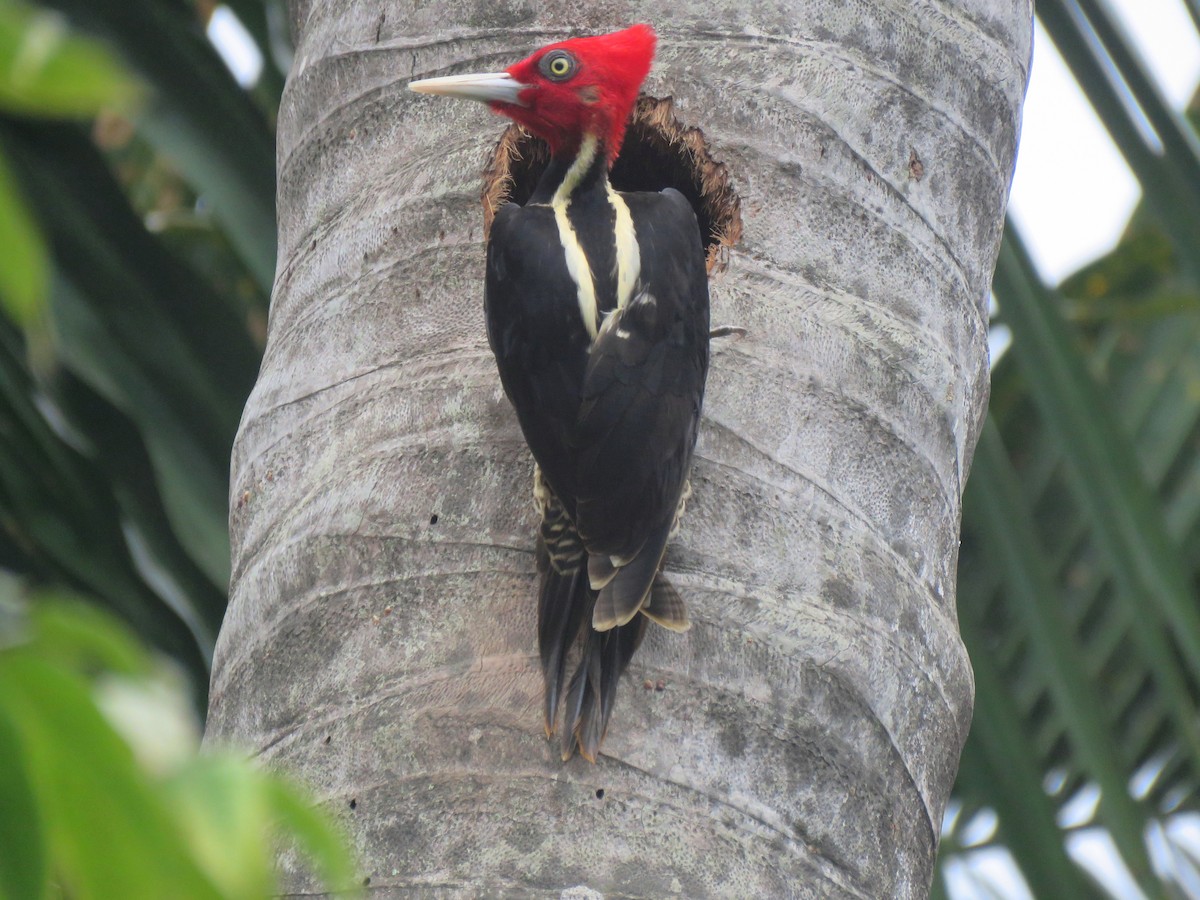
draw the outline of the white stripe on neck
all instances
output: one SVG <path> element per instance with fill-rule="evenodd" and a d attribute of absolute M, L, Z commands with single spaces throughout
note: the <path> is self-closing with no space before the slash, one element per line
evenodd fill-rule
<path fill-rule="evenodd" d="M 615 241 L 618 279 L 617 280 L 617 309 L 624 308 L 628 303 L 635 289 L 640 273 L 640 251 L 635 229 L 630 210 L 622 197 L 606 182 L 606 188 L 608 199 L 615 212 Z"/>
<path fill-rule="evenodd" d="M 567 211 L 573 192 L 585 176 L 595 159 L 598 147 L 598 141 L 595 135 L 588 134 L 583 140 L 576 157 L 553 196 L 551 202 L 565 256 L 568 272 L 576 286 L 578 303 L 582 320 L 593 341 L 598 333 L 599 317 L 593 277 L 586 255 L 568 218 Z"/>

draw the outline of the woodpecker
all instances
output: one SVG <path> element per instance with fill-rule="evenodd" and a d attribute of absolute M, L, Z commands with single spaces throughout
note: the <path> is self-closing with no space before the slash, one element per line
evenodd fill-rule
<path fill-rule="evenodd" d="M 410 90 L 478 100 L 514 120 L 549 146 L 550 162 L 526 204 L 507 203 L 495 215 L 487 248 L 485 300 L 487 331 L 501 380 L 535 461 L 534 498 L 541 520 L 538 538 L 539 593 L 538 637 L 545 686 L 544 721 L 547 737 L 554 737 L 561 711 L 560 751 L 565 762 L 576 751 L 593 763 L 605 735 L 620 677 L 637 648 L 649 619 L 678 632 L 690 626 L 684 603 L 669 585 L 654 582 L 690 491 L 687 478 L 697 434 L 709 359 L 709 299 L 703 243 L 695 213 L 679 191 L 623 192 L 613 189 L 607 174 L 619 154 L 637 93 L 651 66 L 657 37 L 650 26 L 642 24 L 612 33 L 552 43 L 501 72 L 433 78 L 409 83 Z M 565 686 L 569 651 L 578 639 L 582 645 L 580 662 Z"/>

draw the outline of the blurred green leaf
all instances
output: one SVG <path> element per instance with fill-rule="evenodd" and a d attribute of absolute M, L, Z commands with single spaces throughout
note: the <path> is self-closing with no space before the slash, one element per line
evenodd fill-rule
<path fill-rule="evenodd" d="M 971 802 L 969 809 L 976 810 L 986 805 L 994 808 L 998 816 L 998 837 L 1017 857 L 1034 896 L 1084 898 L 1102 896 L 1067 855 L 1063 835 L 1056 823 L 1054 802 L 1043 790 L 1043 775 L 1037 757 L 1029 752 L 1023 733 L 1023 720 L 975 622 L 961 618 L 963 639 L 971 653 L 976 682 L 975 708 L 971 734 L 962 755 L 956 791 Z"/>
<path fill-rule="evenodd" d="M 137 769 L 131 752 L 97 711 L 85 682 L 20 648 L 0 655 L 0 708 L 15 725 L 24 746 L 39 810 L 43 813 L 56 876 L 70 897 L 77 898 L 218 898 L 219 894 L 185 853 L 174 821 Z"/>
<path fill-rule="evenodd" d="M 1147 120 L 1161 146 L 1159 164 L 1162 169 L 1171 171 L 1176 181 L 1191 192 L 1187 202 L 1200 206 L 1200 141 L 1182 113 L 1174 109 L 1122 26 L 1103 0 L 1074 0 L 1082 19 L 1090 28 L 1141 113 Z M 1185 202 L 1181 197 L 1174 197 L 1175 204 Z M 1050 4 L 1062 0 L 1045 0 Z"/>
<path fill-rule="evenodd" d="M 147 674 L 152 666 L 146 651 L 125 628 L 93 605 L 77 599 L 65 599 L 57 592 L 44 598 L 34 594 L 29 615 L 32 630 L 36 637 L 36 649 L 39 657 L 70 671 L 85 674 L 101 671 L 134 676 Z"/>
<path fill-rule="evenodd" d="M 276 247 L 274 141 L 263 114 L 239 86 L 196 24 L 195 11 L 189 3 L 176 7 L 153 0 L 43 0 L 68 15 L 72 22 L 108 39 L 154 92 L 137 117 L 137 126 L 207 200 L 223 228 L 231 235 L 234 247 L 265 292 L 269 291 L 274 278 Z"/>
<path fill-rule="evenodd" d="M 5 848 L 0 854 L 0 900 L 39 900 L 46 895 L 48 880 L 48 864 L 43 832 L 42 818 L 28 776 L 23 750 L 17 729 L 4 709 L 0 707 L 0 847 Z"/>
<path fill-rule="evenodd" d="M 290 783 L 240 757 L 225 753 L 201 756 L 166 785 L 173 806 L 181 811 L 190 845 L 209 876 L 227 897 L 252 899 L 271 895 L 277 886 L 273 861 L 281 837 L 286 836 L 296 841 L 314 862 L 317 870 L 331 890 L 353 890 L 353 871 L 346 849 L 345 839 Z"/>
<path fill-rule="evenodd" d="M 1100 807 L 1090 826 L 1104 827 L 1114 839 L 1149 896 L 1176 896 L 1169 879 L 1147 867 L 1144 829 L 1181 797 L 1193 798 L 1200 757 L 1197 741 L 1194 563 L 1180 552 L 1164 513 L 1180 489 L 1174 471 L 1182 460 L 1195 461 L 1200 399 L 1187 389 L 1200 363 L 1196 316 L 1157 318 L 1132 311 L 1175 290 L 1194 308 L 1195 290 L 1180 286 L 1178 271 L 1158 240 L 1133 237 L 1116 253 L 1067 281 L 1075 306 L 1043 286 L 1015 236 L 1007 233 L 994 283 L 1003 319 L 1013 329 L 1013 348 L 994 370 L 991 414 L 980 438 L 965 499 L 959 591 L 960 622 L 977 674 L 976 724 L 964 754 L 959 796 L 971 808 L 992 807 L 1001 817 L 997 841 L 1011 849 L 1038 896 L 1076 896 L 1053 886 L 1048 835 L 1029 841 L 1031 797 L 1013 793 L 1047 790 L 1031 776 L 1021 789 L 994 767 L 1005 759 L 1026 759 L 1054 793 L 1037 801 L 1063 807 L 1083 789 L 1100 789 Z M 1084 327 L 1070 327 L 1064 309 L 1093 309 L 1096 302 L 1109 303 L 1116 314 L 1087 318 Z M 1160 775 L 1131 797 L 1132 772 L 1156 765 Z"/>
<path fill-rule="evenodd" d="M 66 20 L 60 14 L 11 2 L 0 3 L 0 110 L 15 114 L 56 117 L 81 117 L 94 115 L 102 106 L 131 107 L 141 91 L 136 82 L 117 58 L 100 43 L 71 33 Z"/>
<path fill-rule="evenodd" d="M 1141 887 L 1151 898 L 1159 895 L 1142 836 L 1150 814 L 1130 797 L 1126 785 L 1131 760 L 1123 758 L 1120 743 L 1109 738 L 1115 726 L 1111 711 L 1095 692 L 1088 666 L 1062 608 L 1046 600 L 1054 595 L 1054 586 L 1043 551 L 1037 543 L 1029 509 L 1024 506 L 1021 489 L 994 424 L 986 422 L 977 447 L 968 509 L 1001 572 L 1010 606 L 1021 619 L 1021 632 L 1029 637 L 1029 652 L 1036 656 L 1035 668 L 1045 675 L 1057 714 L 1063 719 L 1074 762 L 1101 788 L 1101 817 Z M 1027 729 L 1021 716 L 1005 715 L 1005 721 L 994 721 L 1002 702 L 988 693 L 1000 689 L 1001 680 L 990 675 L 989 649 L 966 614 L 960 620 L 978 673 L 987 675 L 978 682 L 978 694 L 987 734 L 993 741 L 1002 738 L 1008 746 L 1002 757 L 1030 758 L 1019 737 Z M 992 771 L 1004 764 L 1002 759 L 990 759 Z M 1028 827 L 1022 817 L 1020 828 Z"/>
<path fill-rule="evenodd" d="M 996 274 L 996 292 L 1014 335 L 1013 352 L 1028 374 L 1028 385 L 1048 427 L 1058 436 L 1059 444 L 1075 478 L 1078 499 L 1088 511 L 1093 532 L 1111 560 L 1113 573 L 1126 596 L 1155 610 L 1174 626 L 1176 636 L 1193 673 L 1200 677 L 1200 617 L 1179 552 L 1163 527 L 1162 511 L 1142 476 L 1128 438 L 1112 415 L 1106 399 L 1090 376 L 1077 345 L 1035 272 L 1016 234 L 1007 230 Z M 1194 720 L 1188 740 L 1196 740 Z"/>
<path fill-rule="evenodd" d="M 1044 799 L 1065 809 L 1082 789 L 1093 790 L 1102 781 L 1081 749 L 1077 715 L 1045 657 L 1048 643 L 1086 677 L 1085 689 L 1103 700 L 1104 731 L 1088 739 L 1121 761 L 1118 779 L 1110 771 L 1098 814 L 1085 826 L 1108 829 L 1120 844 L 1136 845 L 1181 803 L 1193 808 L 1197 789 L 1197 683 L 1194 652 L 1180 649 L 1197 634 L 1186 618 L 1196 609 L 1197 554 L 1177 549 L 1198 528 L 1200 452 L 1200 296 L 1181 274 L 1155 220 L 1141 219 L 1114 251 L 1063 282 L 1067 299 L 1044 287 L 1013 235 L 1007 235 L 994 282 L 1002 320 L 1013 328 L 1013 348 L 993 369 L 990 421 L 980 438 L 965 501 L 959 588 L 960 624 L 978 676 L 976 718 L 955 792 L 968 808 L 993 807 L 1002 819 L 996 841 L 1010 849 L 1038 896 L 1075 896 L 1043 882 L 1050 845 L 1046 839 L 1028 841 L 1029 817 L 998 773 L 972 778 L 982 756 L 1030 760 L 1054 794 Z M 1157 896 L 1181 896 L 1171 879 L 1182 866 L 1177 859 L 1170 875 L 1158 871 L 1142 888 Z M 1025 510 L 1005 527 L 985 523 L 983 493 L 992 505 Z M 1130 797 L 1133 772 L 1138 772 L 1135 814 L 1119 814 L 1103 805 L 1105 796 Z M 1009 716 L 999 727 L 984 721 L 995 708 L 990 689 L 1002 689 Z M 988 487 L 998 469 L 1010 469 L 1007 487 Z M 1166 614 L 1165 600 L 1179 604 L 1181 618 Z M 1003 434 L 1004 452 L 996 451 L 995 431 Z M 1021 580 L 1039 585 L 1021 595 Z"/>
<path fill-rule="evenodd" d="M 206 755 L 195 760 L 193 765 L 166 782 L 165 788 L 172 807 L 185 813 L 182 817 L 186 838 L 200 864 L 228 898 L 254 898 L 270 896 L 274 885 L 272 862 L 273 845 L 267 799 L 262 788 L 262 774 L 250 768 L 246 761 L 226 755 Z"/>
<path fill-rule="evenodd" d="M 93 146 L 74 127 L 0 120 L 0 135 L 26 182 L 35 186 L 36 209 L 53 247 L 61 271 L 52 288 L 52 309 L 59 358 L 94 390 L 138 425 L 171 526 L 195 562 L 222 591 L 228 580 L 227 502 L 229 453 L 244 399 L 252 386 L 259 354 L 241 319 L 200 277 L 165 250 L 136 218 Z M 221 610 L 206 622 L 215 631 Z"/>
<path fill-rule="evenodd" d="M 38 320 L 47 298 L 50 265 L 47 247 L 4 158 L 0 154 L 0 247 L 4 247 L 4 264 L 0 266 L 0 305 L 18 324 L 29 326 Z"/>
<path fill-rule="evenodd" d="M 1142 227 L 1128 234 L 1113 250 L 1084 266 L 1061 282 L 1057 290 L 1070 301 L 1070 318 L 1074 321 L 1090 324 L 1115 318 L 1128 318 L 1141 315 L 1162 316 L 1172 305 L 1163 296 L 1178 298 L 1176 307 L 1195 308 L 1195 290 L 1174 285 L 1178 265 L 1170 241 L 1159 227 Z"/>
<path fill-rule="evenodd" d="M 300 846 L 330 890 L 352 889 L 353 869 L 344 836 L 296 785 L 240 756 L 227 752 L 176 760 L 167 780 L 153 779 L 97 705 L 97 692 L 121 680 L 127 687 L 150 686 L 148 657 L 124 627 L 103 613 L 53 593 L 34 593 L 16 606 L 24 627 L 5 630 L 11 642 L 0 646 L 0 848 L 0 900 L 28 900 L 44 896 L 48 879 L 73 900 L 209 900 L 264 900 L 276 891 L 276 855 L 281 843 Z M 0 585 L 5 614 L 12 615 L 11 581 Z"/>
<path fill-rule="evenodd" d="M 142 574 L 164 601 L 188 622 L 207 654 L 215 641 L 226 603 L 225 583 L 218 584 L 208 577 L 183 545 L 165 507 L 163 497 L 156 482 L 155 467 L 136 423 L 65 369 L 54 378 L 53 395 L 67 420 L 90 439 L 90 458 L 109 483 L 121 511 L 126 544 L 136 548 Z"/>
<path fill-rule="evenodd" d="M 93 596 L 139 629 L 142 636 L 176 660 L 190 672 L 200 693 L 206 687 L 207 667 L 194 631 L 189 627 L 187 609 L 171 609 L 149 587 L 139 573 L 122 533 L 121 514 L 105 479 L 77 448 L 58 435 L 39 407 L 31 376 L 20 367 L 20 334 L 0 318 L 0 521 L 5 529 L 0 533 L 11 545 L 9 556 L 19 559 L 23 569 L 57 585 Z"/>
<path fill-rule="evenodd" d="M 140 424 L 166 510 L 176 534 L 198 564 L 215 583 L 227 582 L 229 573 L 227 523 L 227 461 L 223 467 L 209 446 L 217 434 L 197 435 L 201 410 L 179 404 L 173 395 L 189 391 L 184 387 L 189 359 L 162 322 L 154 347 L 144 347 L 138 355 L 153 357 L 145 367 L 114 348 L 129 347 L 127 334 L 111 332 L 112 325 L 120 328 L 122 316 L 100 316 L 84 287 L 64 280 L 59 281 L 55 295 L 54 318 L 65 362 L 99 393 Z M 172 356 L 178 364 L 174 373 L 169 371 Z M 204 386 L 193 382 L 191 390 Z"/>

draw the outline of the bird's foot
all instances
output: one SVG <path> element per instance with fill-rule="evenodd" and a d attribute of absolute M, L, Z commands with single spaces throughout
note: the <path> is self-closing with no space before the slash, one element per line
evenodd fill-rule
<path fill-rule="evenodd" d="M 724 325 L 715 327 L 710 330 L 710 338 L 735 337 L 739 339 L 747 335 L 748 331 L 745 327 L 733 325 Z"/>

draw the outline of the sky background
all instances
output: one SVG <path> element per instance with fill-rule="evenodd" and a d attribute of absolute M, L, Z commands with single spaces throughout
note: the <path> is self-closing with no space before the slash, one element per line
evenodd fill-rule
<path fill-rule="evenodd" d="M 1139 186 L 1040 25 L 1035 35 L 1034 63 L 1025 106 L 1017 166 L 1010 201 L 1010 215 L 1022 234 L 1044 278 L 1053 284 L 1111 248 L 1122 232 L 1140 196 Z M 1108 0 L 1170 101 L 1181 110 L 1189 101 L 1200 79 L 1200 38 L 1181 0 Z"/>

